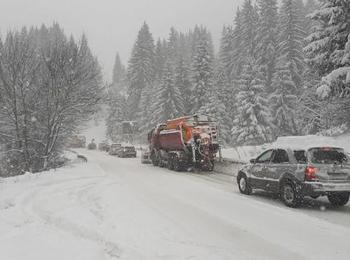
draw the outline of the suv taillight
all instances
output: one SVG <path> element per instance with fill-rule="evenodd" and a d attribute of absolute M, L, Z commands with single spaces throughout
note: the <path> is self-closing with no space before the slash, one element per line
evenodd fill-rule
<path fill-rule="evenodd" d="M 305 169 L 305 179 L 308 181 L 315 181 L 317 179 L 316 175 L 317 169 L 313 166 L 307 166 Z"/>

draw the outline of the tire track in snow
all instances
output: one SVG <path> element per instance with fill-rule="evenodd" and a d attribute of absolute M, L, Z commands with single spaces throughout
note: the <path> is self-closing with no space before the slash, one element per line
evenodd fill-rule
<path fill-rule="evenodd" d="M 87 240 L 99 244 L 103 249 L 107 259 L 117 259 L 121 257 L 122 252 L 118 245 L 115 242 L 108 239 L 103 235 L 96 231 L 77 223 L 63 217 L 57 216 L 57 212 L 50 211 L 50 207 L 44 207 L 41 205 L 49 205 L 53 202 L 55 197 L 60 196 L 64 196 L 67 198 L 77 197 L 76 202 L 87 202 L 87 199 L 82 199 L 88 195 L 90 190 L 94 188 L 98 184 L 101 179 L 101 175 L 95 177 L 80 177 L 61 181 L 58 183 L 52 183 L 50 182 L 44 183 L 40 188 L 36 186 L 34 191 L 28 192 L 21 194 L 19 203 L 24 215 L 29 217 L 31 223 L 39 222 L 39 224 L 48 225 L 71 234 L 81 239 Z M 96 207 L 93 211 L 98 211 L 99 209 L 97 202 L 91 204 Z"/>

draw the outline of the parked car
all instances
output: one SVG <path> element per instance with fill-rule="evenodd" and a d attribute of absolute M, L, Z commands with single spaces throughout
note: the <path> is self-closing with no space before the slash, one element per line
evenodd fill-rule
<path fill-rule="evenodd" d="M 281 198 L 288 207 L 298 207 L 306 195 L 316 199 L 320 196 L 327 196 L 330 203 L 336 206 L 343 206 L 347 204 L 349 200 L 350 188 L 350 159 L 343 149 L 334 147 L 314 147 L 307 149 L 278 148 L 267 150 L 255 159 L 253 159 L 238 172 L 237 181 L 240 192 L 247 195 L 251 194 L 253 189 L 261 189 L 280 194 Z"/>
<path fill-rule="evenodd" d="M 113 143 L 110 147 L 109 151 L 109 155 L 117 155 L 120 148 L 121 148 L 121 144 L 117 143 Z"/>
<path fill-rule="evenodd" d="M 147 164 L 152 163 L 151 159 L 150 158 L 150 152 L 148 148 L 146 149 L 141 149 L 141 163 L 143 164 Z"/>
<path fill-rule="evenodd" d="M 98 149 L 101 151 L 108 151 L 109 149 L 109 144 L 106 142 L 101 142 L 100 144 L 99 142 Z"/>
<path fill-rule="evenodd" d="M 88 147 L 87 145 L 88 150 L 96 150 L 97 148 L 97 146 L 94 140 L 94 138 L 88 145 Z"/>
<path fill-rule="evenodd" d="M 134 146 L 122 146 L 117 153 L 117 156 L 122 158 L 131 157 L 135 157 L 136 159 L 137 152 L 136 154 L 136 150 Z"/>

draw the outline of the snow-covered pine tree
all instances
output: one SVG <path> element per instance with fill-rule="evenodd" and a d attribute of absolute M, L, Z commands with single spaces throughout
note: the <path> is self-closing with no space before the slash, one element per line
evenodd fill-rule
<path fill-rule="evenodd" d="M 179 90 L 181 94 L 183 103 L 183 111 L 181 111 L 185 114 L 190 114 L 191 110 L 191 80 L 189 70 L 189 68 L 186 63 L 185 59 L 181 57 L 178 61 L 176 65 L 174 79 L 175 88 Z"/>
<path fill-rule="evenodd" d="M 219 133 L 218 137 L 221 144 L 225 146 L 231 143 L 231 128 L 229 122 L 231 121 L 226 110 L 226 108 L 224 104 L 220 99 L 218 95 L 218 89 L 216 88 L 212 88 L 210 92 L 208 92 L 207 97 L 207 101 L 203 107 L 198 111 L 202 114 L 208 115 L 213 117 L 213 118 L 217 120 L 218 125 Z"/>
<path fill-rule="evenodd" d="M 124 96 L 118 92 L 113 89 L 108 93 L 110 98 L 109 97 L 107 113 L 108 115 L 106 121 L 106 133 L 107 137 L 111 139 L 114 142 L 118 142 L 122 141 L 121 123 L 127 119 L 127 113 L 126 108 L 127 108 L 126 104 L 126 100 Z"/>
<path fill-rule="evenodd" d="M 259 17 L 260 17 L 258 25 L 257 40 L 257 61 L 261 68 L 264 75 L 266 87 L 266 92 L 271 94 L 272 90 L 272 78 L 275 71 L 277 55 L 277 35 L 278 37 L 277 29 L 278 21 L 277 0 L 258 0 L 257 4 L 258 4 Z"/>
<path fill-rule="evenodd" d="M 159 38 L 158 40 L 155 49 L 155 80 L 158 81 L 162 78 L 162 74 L 165 62 L 166 62 L 167 56 L 167 42 L 165 41 L 161 41 Z"/>
<path fill-rule="evenodd" d="M 288 64 L 288 68 L 290 72 L 291 78 L 294 83 L 299 90 L 302 85 L 303 81 L 303 74 L 305 67 L 303 48 L 303 41 L 305 36 L 304 25 L 304 21 L 302 18 L 300 7 L 299 0 L 282 0 L 282 4 L 280 12 L 280 22 L 278 30 L 280 31 L 278 49 L 279 55 L 278 59 L 280 64 Z"/>
<path fill-rule="evenodd" d="M 350 79 L 350 25 L 349 21 L 350 17 L 350 2 L 346 0 L 332 1 L 334 0 L 324 0 L 319 10 L 315 11 L 312 15 L 312 19 L 318 22 L 318 25 L 315 32 L 308 37 L 309 43 L 305 49 L 308 59 L 309 64 L 318 71 L 319 76 L 324 77 L 324 81 L 331 87 L 331 95 L 340 97 L 348 95 L 348 90 Z"/>
<path fill-rule="evenodd" d="M 243 21 L 242 17 L 242 13 L 238 7 L 234 21 L 234 26 L 235 24 L 232 34 L 233 41 L 232 44 L 232 55 L 231 62 L 232 62 L 231 66 L 232 70 L 229 74 L 232 81 L 236 79 L 240 74 L 242 70 L 245 59 L 245 57 L 243 54 L 244 42 L 242 33 Z"/>
<path fill-rule="evenodd" d="M 264 92 L 263 77 L 256 62 L 252 57 L 244 67 L 244 69 L 238 81 L 239 92 L 236 98 L 237 108 L 237 114 L 233 123 L 232 134 L 232 143 L 235 145 L 257 145 L 272 141 L 274 137 L 269 106 Z"/>
<path fill-rule="evenodd" d="M 124 96 L 126 93 L 126 69 L 124 65 L 122 63 L 119 55 L 117 52 L 115 59 L 113 70 L 112 87 L 118 92 L 123 94 Z"/>
<path fill-rule="evenodd" d="M 153 114 L 153 121 L 157 123 L 165 121 L 169 119 L 178 117 L 184 114 L 184 106 L 182 96 L 182 94 L 178 88 L 175 84 L 174 75 L 171 62 L 167 61 L 164 68 L 163 75 L 162 79 L 155 94 Z"/>
<path fill-rule="evenodd" d="M 152 35 L 149 30 L 148 24 L 144 23 L 141 29 L 138 34 L 137 39 L 133 48 L 131 57 L 129 63 L 127 75 L 128 83 L 128 105 L 129 119 L 137 119 L 138 116 L 141 109 L 140 105 L 140 101 L 143 94 L 147 94 L 143 91 L 147 86 L 151 86 L 154 80 L 155 51 L 154 42 Z"/>
<path fill-rule="evenodd" d="M 218 96 L 219 98 L 226 108 L 226 111 L 233 116 L 234 114 L 235 109 L 234 102 L 232 102 L 232 99 L 233 101 L 236 94 L 237 94 L 234 87 L 234 83 L 230 83 L 230 81 L 227 76 L 226 73 L 224 66 L 221 62 L 220 59 L 217 63 L 215 70 L 214 81 L 214 86 L 217 91 Z"/>
<path fill-rule="evenodd" d="M 305 12 L 306 16 L 304 28 L 307 36 L 311 34 L 312 33 L 314 28 L 317 24 L 317 23 L 315 20 L 311 19 L 310 14 L 314 13 L 318 8 L 319 6 L 319 2 L 318 4 L 317 0 L 307 0 L 305 4 Z"/>
<path fill-rule="evenodd" d="M 308 38 L 309 43 L 305 48 L 307 55 L 307 61 L 310 65 L 318 74 L 322 78 L 322 82 L 317 90 L 317 92 L 324 101 L 325 105 L 329 106 L 328 112 L 332 114 L 332 122 L 321 122 L 322 127 L 336 127 L 345 123 L 349 126 L 350 120 L 349 116 L 350 112 L 349 104 L 350 92 L 350 25 L 349 21 L 350 17 L 350 2 L 346 0 L 332 1 L 334 0 L 325 0 L 321 2 L 319 9 L 314 12 L 311 17 L 317 24 L 315 30 Z M 327 118 L 327 116 L 321 118 Z"/>
<path fill-rule="evenodd" d="M 141 110 L 138 112 L 138 116 L 139 120 L 138 122 L 139 126 L 140 140 L 145 141 L 145 137 L 148 131 L 158 123 L 157 118 L 153 117 L 155 116 L 155 110 L 158 108 L 155 106 L 155 102 L 157 102 L 157 95 L 158 87 L 160 83 L 161 82 L 157 80 L 155 81 L 154 81 L 153 85 L 148 85 L 143 89 L 143 93 L 140 100 L 140 106 Z"/>
<path fill-rule="evenodd" d="M 246 60 L 250 57 L 255 57 L 256 53 L 257 41 L 257 32 L 259 19 L 259 15 L 256 6 L 254 6 L 251 0 L 245 0 L 245 1 L 242 8 L 242 24 L 241 31 L 242 35 L 241 38 L 243 42 L 242 46 L 241 44 L 242 51 L 241 56 L 242 54 Z"/>
<path fill-rule="evenodd" d="M 288 64 L 284 65 L 286 66 L 280 65 L 274 75 L 273 81 L 273 85 L 274 91 L 270 98 L 271 109 L 272 113 L 273 123 L 276 128 L 276 135 L 281 136 L 293 135 L 297 134 L 296 114 L 297 96 L 297 87 L 292 79 L 292 78 Z"/>
<path fill-rule="evenodd" d="M 213 49 L 211 40 L 210 36 L 205 28 L 201 28 L 195 51 L 193 55 L 192 68 L 191 70 L 192 74 L 192 78 L 191 99 L 192 107 L 191 109 L 192 113 L 197 113 L 202 106 L 204 106 L 207 101 L 207 94 L 213 86 L 213 78 L 214 74 L 213 67 Z"/>
<path fill-rule="evenodd" d="M 167 43 L 167 58 L 169 62 L 173 64 L 174 68 L 180 55 L 179 51 L 179 33 L 172 27 L 170 30 L 169 37 Z"/>
<path fill-rule="evenodd" d="M 234 43 L 234 35 L 233 28 L 229 26 L 224 26 L 223 30 L 220 44 L 219 57 L 219 63 L 222 69 L 221 73 L 225 73 L 225 76 L 231 83 L 233 79 L 232 74 L 232 73 L 234 69 L 234 65 L 235 63 L 233 59 Z"/>
<path fill-rule="evenodd" d="M 106 134 L 108 138 L 115 142 L 120 142 L 122 139 L 121 127 L 121 123 L 127 119 L 126 93 L 126 70 L 120 59 L 119 55 L 117 52 L 113 71 L 113 81 L 108 90 L 107 101 L 108 106 L 107 109 L 106 128 L 107 126 Z"/>

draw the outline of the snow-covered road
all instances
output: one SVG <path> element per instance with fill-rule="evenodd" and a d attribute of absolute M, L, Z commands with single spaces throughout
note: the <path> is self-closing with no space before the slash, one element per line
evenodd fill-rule
<path fill-rule="evenodd" d="M 23 259 L 72 259 L 76 260 L 103 259 L 274 259 L 350 259 L 350 206 L 339 209 L 332 208 L 324 201 L 309 201 L 300 209 L 289 209 L 271 195 L 260 193 L 248 197 L 240 195 L 230 176 L 177 173 L 147 165 L 140 164 L 139 159 L 119 159 L 97 151 L 81 151 L 89 158 L 89 162 L 47 173 L 17 177 L 4 180 L 0 183 L 0 259 L 12 260 Z"/>

